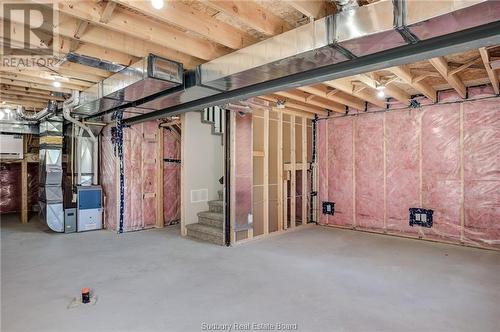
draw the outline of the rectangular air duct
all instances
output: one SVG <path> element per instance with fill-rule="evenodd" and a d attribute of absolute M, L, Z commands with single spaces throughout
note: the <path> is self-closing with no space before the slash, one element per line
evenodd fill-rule
<path fill-rule="evenodd" d="M 134 64 L 97 83 L 81 93 L 79 105 L 74 108 L 73 113 L 87 116 L 92 115 L 106 111 L 118 106 L 143 98 L 158 92 L 170 89 L 183 84 L 183 69 L 182 64 L 150 54 Z"/>

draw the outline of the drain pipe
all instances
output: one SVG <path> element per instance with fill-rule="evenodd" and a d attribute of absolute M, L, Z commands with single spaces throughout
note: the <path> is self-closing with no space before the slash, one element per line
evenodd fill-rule
<path fill-rule="evenodd" d="M 72 123 L 81 129 L 82 134 L 84 130 L 88 133 L 93 143 L 93 175 L 92 184 L 97 185 L 98 183 L 98 176 L 97 172 L 98 166 L 98 139 L 89 128 L 82 123 L 73 118 L 70 113 L 73 107 L 79 104 L 79 92 L 73 89 L 72 97 L 63 103 L 63 118 Z M 79 152 L 79 142 L 77 139 L 77 155 Z M 80 182 L 81 170 L 78 171 L 79 176 L 78 182 Z"/>

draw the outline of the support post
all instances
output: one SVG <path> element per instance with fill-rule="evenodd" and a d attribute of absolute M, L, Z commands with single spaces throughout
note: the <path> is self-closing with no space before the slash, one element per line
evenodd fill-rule
<path fill-rule="evenodd" d="M 290 227 L 293 228 L 296 226 L 296 155 L 295 132 L 295 115 L 291 115 L 290 119 L 291 123 L 290 128 L 290 150 L 291 155 L 290 157 L 291 169 L 290 171 L 291 175 L 290 184 L 291 182 L 290 189 Z"/>
<path fill-rule="evenodd" d="M 21 199 L 21 223 L 24 223 L 22 224 L 28 223 L 28 181 L 27 162 L 26 158 L 24 158 L 21 163 L 21 184 L 22 188 Z"/>
<path fill-rule="evenodd" d="M 307 196 L 308 198 L 307 189 L 307 125 L 306 118 L 303 117 L 301 121 L 302 129 L 302 159 L 301 164 L 302 162 L 302 187 L 301 191 L 302 195 L 302 225 L 307 224 L 308 211 Z"/>
<path fill-rule="evenodd" d="M 283 113 L 277 110 L 278 116 L 278 131 L 277 135 L 278 139 L 277 145 L 278 145 L 277 153 L 278 151 L 277 162 L 277 174 L 278 182 L 277 180 L 278 202 L 277 201 L 278 209 L 278 231 L 283 230 L 283 226 L 284 222 L 283 217 L 283 160 Z"/>
<path fill-rule="evenodd" d="M 157 172 L 156 181 L 157 179 L 156 188 L 156 228 L 164 228 L 164 205 L 163 207 L 164 189 L 163 183 L 164 181 L 163 175 L 164 157 L 163 153 L 164 147 L 164 131 L 163 127 L 158 127 L 157 134 L 157 155 L 156 159 L 157 165 Z"/>
<path fill-rule="evenodd" d="M 263 159 L 264 164 L 263 185 L 263 234 L 265 235 L 269 233 L 269 110 L 264 111 L 264 161 Z"/>

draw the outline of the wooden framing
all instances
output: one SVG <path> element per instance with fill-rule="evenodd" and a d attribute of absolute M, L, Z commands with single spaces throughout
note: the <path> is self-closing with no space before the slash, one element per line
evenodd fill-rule
<path fill-rule="evenodd" d="M 441 75 L 460 96 L 465 99 L 466 97 L 466 88 L 464 84 L 457 74 L 451 74 L 446 60 L 444 57 L 439 57 L 428 60 Z"/>
<path fill-rule="evenodd" d="M 301 148 L 302 156 L 301 174 L 302 176 L 302 188 L 301 192 L 302 200 L 302 225 L 306 225 L 308 220 L 307 189 L 307 164 L 308 166 L 307 159 L 307 142 L 308 144 L 307 135 L 307 123 L 305 118 L 302 118 L 301 121 L 302 136 L 301 134 L 302 142 L 302 150 Z"/>
<path fill-rule="evenodd" d="M 295 128 L 296 118 L 293 114 L 290 118 L 290 161 L 291 167 L 290 171 L 291 175 L 290 190 L 290 227 L 295 229 L 296 225 L 296 137 Z"/>
<path fill-rule="evenodd" d="M 499 81 L 498 77 L 494 70 L 492 68 L 490 64 L 490 60 L 488 50 L 484 47 L 479 49 L 479 52 L 485 68 L 487 72 L 488 77 L 493 87 L 494 91 L 497 95 L 500 94 Z"/>
<path fill-rule="evenodd" d="M 164 228 L 164 208 L 163 204 L 164 192 L 164 175 L 163 177 L 164 159 L 163 153 L 164 147 L 164 128 L 159 126 L 157 132 L 157 155 L 156 159 L 157 163 L 156 186 L 156 220 L 155 227 L 160 228 Z"/>
<path fill-rule="evenodd" d="M 278 127 L 277 138 L 278 136 L 277 147 L 278 154 L 277 159 L 277 189 L 278 201 L 277 205 L 278 213 L 277 212 L 278 220 L 278 231 L 283 230 L 283 217 L 284 213 L 283 212 L 284 208 L 283 195 L 283 180 L 284 182 L 283 175 L 283 113 L 278 111 Z"/>
<path fill-rule="evenodd" d="M 263 234 L 267 235 L 269 232 L 269 127 L 270 129 L 269 120 L 269 111 L 265 111 L 264 114 L 264 133 L 263 131 L 264 139 L 263 176 Z"/>

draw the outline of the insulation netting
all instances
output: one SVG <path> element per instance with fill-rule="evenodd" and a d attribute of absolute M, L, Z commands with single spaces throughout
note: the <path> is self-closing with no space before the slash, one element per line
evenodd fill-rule
<path fill-rule="evenodd" d="M 500 248 L 500 98 L 493 96 L 491 89 L 482 87 L 469 90 L 470 99 L 462 102 L 456 94 L 449 92 L 442 93 L 438 104 L 425 106 L 417 109 L 407 109 L 361 114 L 355 116 L 335 117 L 319 121 L 318 129 L 319 201 L 335 201 L 335 214 L 331 216 L 322 214 L 318 216 L 320 224 L 339 226 L 475 246 Z M 409 207 L 433 209 L 433 224 L 431 228 L 409 226 Z"/>

